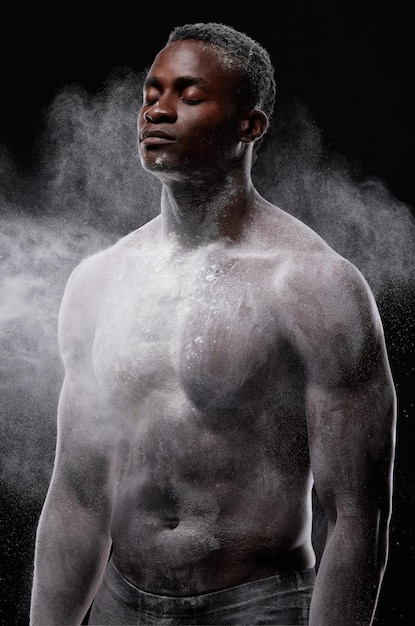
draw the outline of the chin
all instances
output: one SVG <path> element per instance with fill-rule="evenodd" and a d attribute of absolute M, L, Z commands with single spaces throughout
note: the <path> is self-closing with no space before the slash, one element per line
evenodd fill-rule
<path fill-rule="evenodd" d="M 164 152 L 157 152 L 147 152 L 143 154 L 140 154 L 140 160 L 143 168 L 149 171 L 156 171 L 171 170 L 173 163 L 174 159 L 168 154 Z"/>

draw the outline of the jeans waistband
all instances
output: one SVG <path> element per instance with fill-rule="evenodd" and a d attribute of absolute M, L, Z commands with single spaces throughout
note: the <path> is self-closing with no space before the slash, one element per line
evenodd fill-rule
<path fill-rule="evenodd" d="M 171 596 L 154 594 L 137 588 L 125 579 L 110 560 L 106 575 L 106 581 L 116 592 L 126 604 L 147 612 L 162 612 L 165 616 L 189 612 L 207 611 L 213 608 L 217 610 L 258 602 L 259 597 L 264 600 L 269 597 L 278 595 L 282 599 L 285 593 L 289 594 L 295 591 L 311 590 L 315 580 L 315 569 L 309 569 L 296 572 L 268 577 L 230 587 L 223 590 L 191 596 Z"/>

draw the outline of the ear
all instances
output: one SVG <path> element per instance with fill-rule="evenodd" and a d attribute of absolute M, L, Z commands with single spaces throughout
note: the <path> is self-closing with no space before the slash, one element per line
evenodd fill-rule
<path fill-rule="evenodd" d="M 240 140 L 244 143 L 250 143 L 259 139 L 267 131 L 268 125 L 268 119 L 265 113 L 259 109 L 254 108 L 247 111 L 240 123 Z"/>

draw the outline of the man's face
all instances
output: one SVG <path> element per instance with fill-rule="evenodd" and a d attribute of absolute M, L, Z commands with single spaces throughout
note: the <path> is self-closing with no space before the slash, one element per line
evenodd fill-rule
<path fill-rule="evenodd" d="M 240 151 L 239 141 L 240 113 L 235 107 L 239 83 L 238 74 L 233 65 L 220 50 L 208 43 L 194 40 L 174 41 L 157 55 L 145 81 L 143 103 L 138 119 L 139 153 L 143 167 L 160 177 L 181 178 L 196 176 L 204 177 L 228 170 L 236 160 Z"/>

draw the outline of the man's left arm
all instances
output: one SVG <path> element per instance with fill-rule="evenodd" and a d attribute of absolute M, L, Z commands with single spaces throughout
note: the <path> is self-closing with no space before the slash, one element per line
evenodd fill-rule
<path fill-rule="evenodd" d="M 306 404 L 311 464 L 316 492 L 327 516 L 328 522 L 327 540 L 318 571 L 310 615 L 309 626 L 367 626 L 372 624 L 388 554 L 388 537 L 391 508 L 396 419 L 396 399 L 386 351 L 382 327 L 373 296 L 359 272 L 345 264 L 337 275 L 332 275 L 332 292 L 329 281 L 324 290 L 324 310 L 318 321 L 316 334 L 310 342 L 309 365 Z"/>

